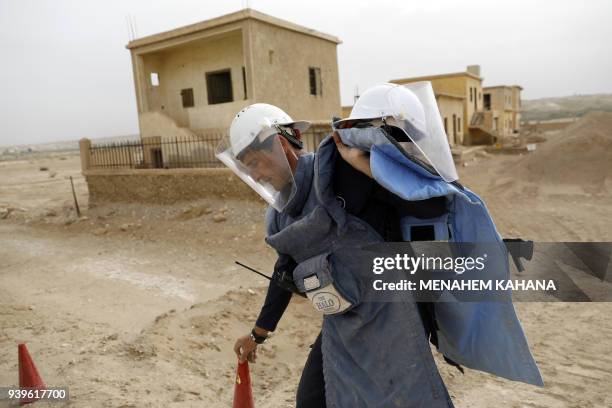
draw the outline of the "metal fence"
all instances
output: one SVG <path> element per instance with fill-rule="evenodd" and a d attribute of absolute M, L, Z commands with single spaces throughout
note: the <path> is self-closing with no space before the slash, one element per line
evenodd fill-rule
<path fill-rule="evenodd" d="M 225 166 L 214 156 L 215 150 L 221 139 L 226 136 L 226 132 L 221 131 L 215 132 L 195 130 L 193 136 L 171 137 L 151 136 L 142 138 L 138 140 L 97 144 L 89 146 L 89 159 L 88 163 L 90 169 L 146 169 L 195 168 L 216 168 Z M 315 151 L 319 143 L 331 130 L 329 123 L 319 122 L 313 122 L 311 126 L 302 136 L 305 150 L 310 151 Z"/>
<path fill-rule="evenodd" d="M 125 168 L 145 169 L 158 168 L 207 168 L 222 167 L 222 163 L 217 160 L 214 154 L 216 146 L 224 135 L 218 134 L 205 137 L 175 137 L 171 138 L 165 137 L 145 137 L 140 140 L 99 144 L 92 145 L 89 150 L 90 158 L 89 167 L 93 169 L 110 168 L 118 169 Z"/>

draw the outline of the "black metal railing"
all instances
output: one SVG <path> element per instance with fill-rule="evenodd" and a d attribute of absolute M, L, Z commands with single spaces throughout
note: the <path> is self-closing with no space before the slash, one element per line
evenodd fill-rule
<path fill-rule="evenodd" d="M 196 131 L 194 135 L 179 137 L 166 137 L 156 136 L 144 137 L 139 140 L 93 144 L 89 147 L 89 169 L 149 169 L 160 168 L 164 169 L 177 168 L 217 168 L 225 166 L 213 155 L 220 141 L 226 136 L 226 132 Z M 322 139 L 331 132 L 331 124 L 324 122 L 315 122 L 302 136 L 305 151 L 315 151 Z"/>
<path fill-rule="evenodd" d="M 107 143 L 92 145 L 89 150 L 90 158 L 90 169 L 110 168 L 115 169 L 129 168 L 140 169 L 163 168 L 214 168 L 224 166 L 221 162 L 216 159 L 214 152 L 224 134 L 217 134 L 204 137 L 197 136 L 168 138 L 154 137 L 146 137 L 140 140 Z"/>

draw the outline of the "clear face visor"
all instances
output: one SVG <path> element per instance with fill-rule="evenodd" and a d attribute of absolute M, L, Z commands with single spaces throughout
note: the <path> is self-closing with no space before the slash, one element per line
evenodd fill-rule
<path fill-rule="evenodd" d="M 412 84 L 392 87 L 386 94 L 383 100 L 376 102 L 382 106 L 365 106 L 366 111 L 382 113 L 382 117 L 351 119 L 346 119 L 335 123 L 334 127 L 342 138 L 343 128 L 354 132 L 363 129 L 362 133 L 366 134 L 365 130 L 371 127 L 380 127 L 385 130 L 386 138 L 372 137 L 372 144 L 392 143 L 405 154 L 429 170 L 440 175 L 446 182 L 454 182 L 458 177 L 447 137 L 432 87 L 430 82 L 420 82 Z M 405 89 L 410 90 L 414 96 L 407 97 Z M 386 114 L 382 112 L 393 112 L 393 114 Z M 360 137 L 355 134 L 351 137 Z M 414 100 L 415 95 L 419 101 Z"/>
<path fill-rule="evenodd" d="M 416 118 L 408 113 L 415 109 L 404 105 L 408 102 L 401 94 L 402 90 L 399 86 L 390 90 L 388 97 L 388 101 L 391 107 L 391 111 L 397 113 L 385 119 L 387 124 L 401 129 L 408 137 L 440 176 L 447 182 L 452 182 L 458 179 L 456 168 L 452 156 L 448 140 L 432 87 L 430 82 L 419 82 L 403 86 L 415 94 L 423 106 L 423 114 Z"/>
<path fill-rule="evenodd" d="M 275 129 L 267 129 L 258 135 L 253 142 L 239 152 L 234 152 L 229 136 L 222 139 L 216 149 L 215 156 L 256 192 L 270 205 L 279 212 L 283 210 L 296 193 L 296 186 L 293 174 L 282 145 Z"/>

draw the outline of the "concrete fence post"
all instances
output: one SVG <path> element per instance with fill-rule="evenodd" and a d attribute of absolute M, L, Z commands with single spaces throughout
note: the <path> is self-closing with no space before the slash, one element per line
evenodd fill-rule
<path fill-rule="evenodd" d="M 91 159 L 90 152 L 91 142 L 88 138 L 83 138 L 79 140 L 79 145 L 81 162 L 81 166 L 82 172 L 87 171 L 90 167 Z"/>

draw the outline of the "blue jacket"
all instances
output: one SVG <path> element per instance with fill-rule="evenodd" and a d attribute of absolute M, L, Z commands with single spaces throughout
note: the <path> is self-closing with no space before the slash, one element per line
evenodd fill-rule
<path fill-rule="evenodd" d="M 315 275 L 322 286 L 332 283 L 353 306 L 344 313 L 324 316 L 322 332 L 322 348 L 327 407 L 451 407 L 452 403 L 435 365 L 416 304 L 408 299 L 404 302 L 362 302 L 360 284 L 352 272 L 357 268 L 356 259 L 347 248 L 357 251 L 366 244 L 383 242 L 381 236 L 364 221 L 346 212 L 337 200 L 332 187 L 333 164 L 339 153 L 329 136 L 321 144 L 315 156 L 301 157 L 296 174 L 297 194 L 281 214 L 271 209 L 268 214 L 268 243 L 280 253 L 291 256 L 298 264 L 294 271 L 295 284 L 305 292 L 304 279 Z M 460 364 L 515 380 L 542 385 L 542 381 L 511 303 L 452 303 L 435 303 L 439 328 L 438 339 L 441 352 Z M 371 146 L 371 166 L 374 177 L 382 186 L 406 200 L 420 200 L 444 195 L 450 203 L 450 212 L 442 219 L 452 228 L 454 240 L 467 241 L 499 242 L 499 251 L 506 250 L 482 201 L 467 189 L 462 191 L 425 171 L 405 158 L 391 145 Z M 407 218 L 402 224 L 413 222 Z"/>

